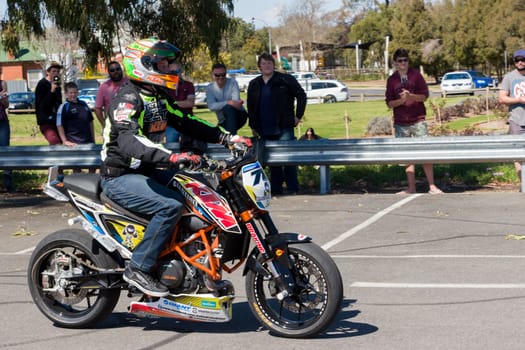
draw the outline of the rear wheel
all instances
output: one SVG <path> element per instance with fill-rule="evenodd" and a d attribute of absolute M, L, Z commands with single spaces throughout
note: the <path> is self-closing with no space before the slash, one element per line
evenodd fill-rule
<path fill-rule="evenodd" d="M 289 258 L 292 265 L 291 272 L 292 276 L 284 276 L 293 283 L 291 294 L 283 300 L 278 300 L 276 296 L 276 290 L 274 281 L 266 278 L 262 275 L 250 270 L 247 274 L 246 283 L 246 291 L 249 304 L 256 318 L 274 334 L 290 338 L 302 338 L 314 336 L 324 331 L 333 321 L 339 312 L 343 294 L 343 289 L 341 277 L 337 267 L 329 255 L 322 249 L 313 243 L 302 243 L 289 246 Z"/>
<path fill-rule="evenodd" d="M 324 103 L 333 103 L 337 102 L 337 100 L 335 96 L 329 95 L 324 98 Z"/>
<path fill-rule="evenodd" d="M 93 286 L 88 287 L 79 285 L 80 277 L 92 275 L 99 272 L 98 269 L 116 268 L 116 263 L 101 246 L 82 230 L 71 229 L 57 232 L 49 235 L 38 244 L 31 257 L 28 268 L 28 284 L 32 298 L 41 312 L 58 326 L 69 328 L 79 328 L 92 327 L 105 318 L 112 312 L 120 296 L 120 289 L 101 289 L 92 281 Z M 106 285 L 111 281 L 105 280 Z"/>

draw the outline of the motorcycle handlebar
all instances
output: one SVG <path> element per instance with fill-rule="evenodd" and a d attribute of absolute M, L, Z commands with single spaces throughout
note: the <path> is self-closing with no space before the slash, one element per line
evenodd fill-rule
<path fill-rule="evenodd" d="M 202 157 L 201 166 L 196 170 L 212 172 L 221 172 L 228 169 L 233 169 L 256 160 L 255 152 L 254 152 L 253 148 L 248 148 L 241 150 L 235 149 L 231 149 L 232 157 L 226 159 L 220 160 L 216 160 L 208 158 L 205 156 Z"/>

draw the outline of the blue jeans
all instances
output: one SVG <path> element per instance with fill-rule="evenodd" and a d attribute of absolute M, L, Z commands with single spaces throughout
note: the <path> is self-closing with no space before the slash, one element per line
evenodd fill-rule
<path fill-rule="evenodd" d="M 178 143 L 179 141 L 180 133 L 174 128 L 170 126 L 168 126 L 165 131 L 166 144 L 167 143 Z"/>
<path fill-rule="evenodd" d="M 299 186 L 297 175 L 297 166 L 270 166 L 270 178 L 272 193 L 278 194 L 283 192 L 283 180 L 286 184 L 287 191 L 294 193 L 298 192 Z M 291 140 L 295 140 L 294 132 L 294 128 L 281 129 L 281 133 L 277 135 L 266 136 L 262 137 L 267 140 L 280 140 L 284 141 Z"/>
<path fill-rule="evenodd" d="M 177 192 L 165 187 L 173 173 L 165 171 L 157 171 L 150 177 L 138 174 L 127 174 L 117 177 L 104 177 L 101 182 L 101 186 L 105 194 L 118 204 L 135 213 L 152 217 L 144 233 L 143 239 L 133 252 L 130 265 L 135 268 L 148 273 L 155 267 L 158 256 L 163 249 L 182 213 L 183 205 L 183 197 Z"/>
<path fill-rule="evenodd" d="M 238 110 L 233 107 L 227 104 L 222 110 L 225 120 L 221 123 L 219 125 L 232 134 L 235 135 L 240 128 L 243 127 L 247 120 L 247 113 L 243 110 Z"/>

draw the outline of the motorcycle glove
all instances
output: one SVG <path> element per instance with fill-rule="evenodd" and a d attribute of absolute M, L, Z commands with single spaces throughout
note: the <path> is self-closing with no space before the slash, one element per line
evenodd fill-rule
<path fill-rule="evenodd" d="M 251 148 L 253 145 L 251 139 L 243 136 L 237 135 L 227 134 L 225 133 L 220 136 L 220 143 L 225 146 L 231 149 L 232 147 L 236 149 L 242 150 L 244 149 Z"/>
<path fill-rule="evenodd" d="M 178 154 L 174 153 L 171 154 L 169 160 L 172 165 L 176 167 L 182 168 L 186 167 L 190 169 L 194 169 L 199 167 L 201 163 L 201 156 L 193 153 L 194 152 L 183 152 Z"/>

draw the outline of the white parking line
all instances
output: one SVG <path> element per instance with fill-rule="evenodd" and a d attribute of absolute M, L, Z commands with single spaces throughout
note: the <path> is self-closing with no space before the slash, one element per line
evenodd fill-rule
<path fill-rule="evenodd" d="M 28 248 L 14 253 L 16 255 L 18 255 L 30 253 L 36 248 L 34 247 L 30 247 L 32 248 Z"/>
<path fill-rule="evenodd" d="M 32 247 L 20 251 L 14 252 L 0 252 L 0 255 L 19 255 L 28 254 L 32 252 L 35 248 L 36 247 Z"/>
<path fill-rule="evenodd" d="M 403 206 L 405 204 L 422 195 L 421 193 L 419 194 L 414 194 L 399 201 L 395 203 L 389 207 L 377 213 L 362 223 L 358 225 L 334 239 L 324 244 L 322 248 L 327 251 L 327 250 L 355 234 L 378 220 L 392 211 Z"/>
<path fill-rule="evenodd" d="M 448 289 L 525 289 L 525 284 L 491 284 L 483 283 L 485 284 L 463 283 L 399 283 L 377 282 L 354 282 L 349 286 L 355 288 L 402 288 L 407 289 L 422 288 L 435 289 L 439 288 Z"/>

